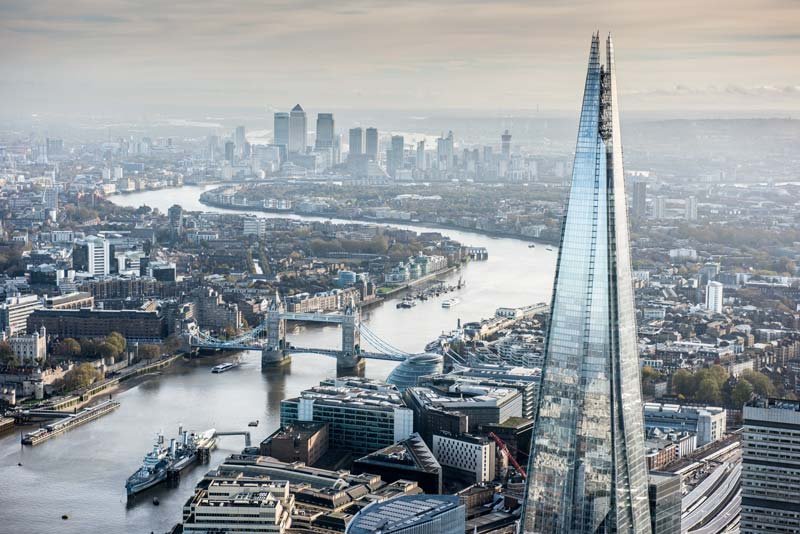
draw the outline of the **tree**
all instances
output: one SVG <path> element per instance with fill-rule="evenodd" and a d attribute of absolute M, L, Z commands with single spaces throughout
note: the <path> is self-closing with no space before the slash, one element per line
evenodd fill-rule
<path fill-rule="evenodd" d="M 743 405 L 750 400 L 753 394 L 754 390 L 753 386 L 746 380 L 740 380 L 733 389 L 731 393 L 731 401 L 735 409 L 742 409 Z"/>
<path fill-rule="evenodd" d="M 120 353 L 126 349 L 127 344 L 126 340 L 124 336 L 118 332 L 111 332 L 106 338 L 106 342 L 110 343 L 115 346 Z"/>
<path fill-rule="evenodd" d="M 776 392 L 776 389 L 774 385 L 768 377 L 762 373 L 751 370 L 747 370 L 742 373 L 740 377 L 740 381 L 746 381 L 751 385 L 755 393 L 760 396 L 767 397 L 774 396 Z"/>
<path fill-rule="evenodd" d="M 65 338 L 56 344 L 53 350 L 54 354 L 59 357 L 65 359 L 73 359 L 80 355 L 82 350 L 81 344 L 73 338 Z"/>
<path fill-rule="evenodd" d="M 139 359 L 150 360 L 158 358 L 162 352 L 161 348 L 157 345 L 151 344 L 143 344 L 138 346 L 138 353 Z"/>
<path fill-rule="evenodd" d="M 694 382 L 692 374 L 688 371 L 684 369 L 681 369 L 673 374 L 671 384 L 673 393 L 687 397 L 692 397 L 694 394 Z"/>
<path fill-rule="evenodd" d="M 174 334 L 164 339 L 163 345 L 165 352 L 169 353 L 173 353 L 179 350 L 182 343 L 180 337 Z"/>
<path fill-rule="evenodd" d="M 660 373 L 651 367 L 649 366 L 645 366 L 641 369 L 641 373 L 642 389 L 644 394 L 649 395 L 654 395 L 655 391 L 654 382 L 660 377 Z"/>
<path fill-rule="evenodd" d="M 70 391 L 83 388 L 89 386 L 97 380 L 101 378 L 101 373 L 89 363 L 82 363 L 68 372 L 64 378 L 64 385 L 66 390 Z"/>
<path fill-rule="evenodd" d="M 702 380 L 699 385 L 696 395 L 698 401 L 710 404 L 721 404 L 722 398 L 719 383 L 712 378 L 709 377 Z"/>
<path fill-rule="evenodd" d="M 100 344 L 98 348 L 99 356 L 104 359 L 115 360 L 121 353 L 118 347 L 112 343 L 107 341 L 105 341 Z"/>
<path fill-rule="evenodd" d="M 0 361 L 4 362 L 11 358 L 15 356 L 15 354 L 10 344 L 6 341 L 2 341 L 0 344 Z"/>
<path fill-rule="evenodd" d="M 641 370 L 642 381 L 649 381 L 656 380 L 660 377 L 660 373 L 652 367 L 648 366 L 643 366 Z"/>

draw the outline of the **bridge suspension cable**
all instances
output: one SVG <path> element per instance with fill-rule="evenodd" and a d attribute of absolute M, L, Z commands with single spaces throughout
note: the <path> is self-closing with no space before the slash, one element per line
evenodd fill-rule
<path fill-rule="evenodd" d="M 376 349 L 387 354 L 395 354 L 407 356 L 411 353 L 398 349 L 382 339 L 374 332 L 363 323 L 359 323 L 359 328 L 362 336 Z"/>

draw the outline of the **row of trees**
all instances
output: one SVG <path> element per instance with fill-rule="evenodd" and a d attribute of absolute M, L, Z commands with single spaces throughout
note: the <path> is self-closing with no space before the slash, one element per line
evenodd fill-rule
<path fill-rule="evenodd" d="M 78 358 L 89 359 L 95 359 L 102 358 L 116 362 L 121 361 L 125 359 L 125 352 L 127 345 L 125 338 L 119 332 L 113 332 L 103 338 L 83 338 L 79 340 L 72 338 L 65 338 L 54 345 L 52 349 L 53 354 L 61 359 L 69 360 Z"/>
<path fill-rule="evenodd" d="M 750 370 L 744 371 L 735 382 L 731 381 L 727 370 L 718 365 L 699 370 L 693 373 L 683 369 L 679 370 L 673 374 L 671 383 L 673 392 L 680 398 L 693 402 L 726 406 L 738 410 L 755 395 L 767 397 L 774 396 L 777 392 L 776 388 L 768 376 L 756 371 Z"/>

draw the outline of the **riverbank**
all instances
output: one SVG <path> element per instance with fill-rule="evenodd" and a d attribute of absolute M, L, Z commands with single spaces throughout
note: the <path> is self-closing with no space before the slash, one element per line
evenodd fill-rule
<path fill-rule="evenodd" d="M 140 466 L 143 454 L 152 448 L 153 436 L 160 430 L 176 429 L 180 424 L 189 429 L 226 428 L 247 429 L 249 421 L 260 420 L 260 426 L 252 430 L 254 443 L 266 438 L 280 423 L 281 400 L 298 396 L 301 392 L 336 374 L 336 359 L 318 355 L 293 355 L 292 364 L 265 374 L 261 370 L 261 355 L 257 350 L 240 354 L 240 366 L 225 373 L 210 373 L 212 362 L 199 360 L 176 361 L 171 367 L 125 381 L 113 396 L 122 405 L 98 422 L 78 427 L 61 437 L 35 447 L 21 448 L 19 435 L 11 431 L 0 436 L 0 490 L 4 531 L 26 534 L 57 531 L 66 534 L 79 534 L 96 531 L 99 524 L 108 532 L 166 532 L 181 518 L 181 509 L 206 471 L 197 468 L 183 473 L 179 488 L 153 488 L 151 495 L 159 498 L 161 506 L 153 506 L 148 498 L 126 507 L 125 479 Z M 394 306 L 375 306 L 362 315 L 362 321 L 388 343 L 407 353 L 420 353 L 429 341 L 457 327 L 458 322 L 492 315 L 498 307 L 518 307 L 550 299 L 556 255 L 544 247 L 528 248 L 528 242 L 513 239 L 497 238 L 466 231 L 453 230 L 443 233 L 456 241 L 491 250 L 487 261 L 470 261 L 460 271 L 443 276 L 453 285 L 462 275 L 466 285 L 459 291 L 460 305 L 452 309 L 442 309 L 440 299 L 419 300 L 412 310 L 398 309 Z M 115 204 L 136 208 L 144 204 L 164 212 L 177 203 L 187 211 L 202 211 L 206 208 L 197 200 L 204 186 L 186 186 L 172 190 L 147 191 L 111 197 Z M 335 325 L 311 329 L 300 325 L 287 333 L 287 338 L 297 346 L 338 348 L 341 344 L 341 330 Z M 370 359 L 364 372 L 369 379 L 385 380 L 397 363 Z M 216 466 L 226 455 L 241 451 L 241 443 L 222 440 L 219 450 L 213 452 L 210 464 Z M 287 214 L 280 217 L 302 220 L 321 219 Z M 418 231 L 438 231 L 421 226 Z M 61 520 L 62 514 L 69 514 L 69 521 Z M 209 208 L 220 213 L 231 211 Z"/>
<path fill-rule="evenodd" d="M 559 246 L 558 240 L 551 240 L 526 236 L 517 233 L 482 229 L 459 226 L 454 224 L 413 220 L 391 219 L 378 219 L 370 217 L 344 217 L 340 214 L 323 212 L 310 214 L 298 212 L 294 210 L 283 210 L 271 209 L 258 206 L 241 206 L 209 201 L 202 194 L 198 200 L 203 205 L 215 208 L 236 211 L 254 211 L 268 214 L 291 215 L 306 217 L 312 217 L 336 219 L 354 222 L 388 225 L 398 224 L 420 228 L 434 228 L 444 230 L 452 230 L 473 233 L 495 238 L 505 238 L 546 245 Z"/>
<path fill-rule="evenodd" d="M 98 395 L 114 393 L 121 389 L 123 383 L 136 377 L 151 373 L 166 368 L 183 357 L 184 353 L 179 353 L 151 362 L 141 362 L 125 369 L 116 376 L 104 379 L 85 388 L 52 398 L 38 404 L 35 408 L 46 408 L 60 411 L 80 409 L 91 403 Z"/>

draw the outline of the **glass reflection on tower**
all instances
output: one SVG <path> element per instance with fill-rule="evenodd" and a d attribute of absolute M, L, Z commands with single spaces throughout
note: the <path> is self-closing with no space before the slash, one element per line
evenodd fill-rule
<path fill-rule="evenodd" d="M 605 67 L 600 64 L 599 33 L 592 38 L 570 193 L 561 235 L 537 417 L 534 428 L 522 527 L 525 533 L 606 533 L 619 532 L 648 534 L 650 529 L 640 387 L 627 220 L 612 40 L 608 37 Z"/>

